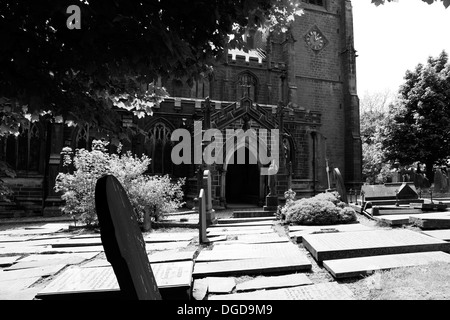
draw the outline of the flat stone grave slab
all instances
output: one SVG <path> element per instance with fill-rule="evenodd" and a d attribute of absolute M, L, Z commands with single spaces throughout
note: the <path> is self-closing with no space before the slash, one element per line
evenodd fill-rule
<path fill-rule="evenodd" d="M 104 248 L 102 244 L 97 246 L 83 246 L 69 247 L 49 248 L 45 248 L 40 251 L 40 253 L 46 254 L 67 253 L 78 253 L 89 252 L 93 252 L 97 253 L 104 252 Z"/>
<path fill-rule="evenodd" d="M 187 247 L 190 243 L 190 241 L 180 241 L 176 242 L 170 242 L 150 243 L 146 243 L 145 246 L 146 251 L 158 251 L 176 249 L 183 248 Z"/>
<path fill-rule="evenodd" d="M 246 218 L 226 218 L 218 219 L 217 221 L 218 225 L 225 224 L 244 223 L 266 222 L 268 221 L 270 222 L 274 222 L 276 219 L 275 215 L 274 217 L 266 217 Z"/>
<path fill-rule="evenodd" d="M 22 243 L 16 243 L 2 244 L 5 246 L 3 247 L 0 246 L 0 255 L 25 254 L 41 253 L 49 249 L 49 248 L 43 246 L 29 245 L 24 242 Z"/>
<path fill-rule="evenodd" d="M 292 243 L 286 243 L 281 246 L 276 244 L 267 245 L 263 248 L 258 249 L 259 253 L 252 255 L 260 258 L 248 258 L 248 256 L 242 259 L 222 260 L 221 253 L 225 256 L 233 258 L 233 252 L 235 257 L 238 255 L 241 257 L 240 250 L 245 250 L 245 246 L 251 248 L 253 245 L 233 245 L 229 248 L 226 246 L 218 246 L 213 249 L 215 257 L 212 259 L 220 259 L 217 261 L 195 262 L 193 275 L 194 277 L 211 276 L 225 276 L 245 274 L 267 274 L 276 272 L 299 271 L 310 270 L 312 266 L 310 261 L 302 251 Z M 268 252 L 273 252 L 275 248 L 278 249 L 275 256 L 269 256 Z"/>
<path fill-rule="evenodd" d="M 41 276 L 35 276 L 37 277 L 20 278 L 12 280 L 8 280 L 0 281 L 0 298 L 4 293 L 6 298 L 6 293 L 10 293 L 28 288 L 29 287 L 39 280 L 40 280 Z"/>
<path fill-rule="evenodd" d="M 8 271 L 4 271 L 0 272 L 0 281 L 14 280 L 17 279 L 48 276 L 55 274 L 61 270 L 67 265 L 63 264 L 60 264 L 58 265 L 53 265 L 33 268 L 27 269 Z"/>
<path fill-rule="evenodd" d="M 396 209 L 392 208 L 391 209 L 383 208 L 379 208 L 376 207 L 372 208 L 372 214 L 373 216 L 384 215 L 399 215 L 403 214 L 404 215 L 417 214 L 421 214 L 423 213 L 421 209 L 403 208 Z"/>
<path fill-rule="evenodd" d="M 271 274 L 285 272 L 306 271 L 311 269 L 311 262 L 304 256 L 291 256 L 287 258 L 262 258 L 222 261 L 200 262 L 195 263 L 194 268 L 193 277 L 220 276 L 249 275 Z"/>
<path fill-rule="evenodd" d="M 83 268 L 75 266 L 65 270 L 51 281 L 47 286 L 36 295 L 37 298 L 47 298 L 61 295 L 95 293 L 101 293 L 111 291 L 121 291 L 116 276 L 112 267 L 101 267 Z M 182 262 L 158 263 L 152 265 L 152 269 L 159 289 L 179 287 L 190 287 L 192 276 L 193 261 L 184 261 Z"/>
<path fill-rule="evenodd" d="M 208 284 L 208 292 L 211 293 L 219 293 L 224 294 L 231 293 L 233 289 L 234 289 L 236 285 L 236 280 L 232 277 L 209 277 L 207 278 Z"/>
<path fill-rule="evenodd" d="M 433 229 L 450 229 L 450 215 L 447 211 L 446 213 L 432 213 L 419 215 L 409 216 L 409 222 L 415 226 L 417 226 L 422 229 L 426 230 Z"/>
<path fill-rule="evenodd" d="M 358 224 L 347 224 L 335 225 L 313 226 L 289 226 L 289 237 L 293 238 L 296 237 L 298 243 L 300 243 L 304 235 L 309 234 L 317 234 L 328 233 L 343 232 L 366 231 L 374 230 L 374 228 L 362 224 L 356 223 Z"/>
<path fill-rule="evenodd" d="M 265 217 L 273 217 L 276 215 L 273 213 L 275 212 L 259 210 L 261 211 L 234 211 L 232 215 L 233 218 L 246 218 Z"/>
<path fill-rule="evenodd" d="M 207 230 L 207 235 L 208 237 L 221 235 L 232 235 L 253 234 L 261 234 L 274 233 L 274 229 L 270 226 L 263 226 L 259 227 L 243 227 L 231 228 L 233 227 L 221 229 L 219 228 L 212 228 Z"/>
<path fill-rule="evenodd" d="M 8 230 L 3 232 L 3 234 L 7 234 L 15 236 L 24 235 L 37 235 L 53 233 L 64 230 L 64 229 L 68 229 L 69 224 L 48 224 L 38 227 L 30 227 L 20 228 Z"/>
<path fill-rule="evenodd" d="M 318 284 L 271 290 L 260 290 L 251 292 L 230 294 L 228 295 L 213 295 L 208 297 L 208 300 L 353 300 L 355 299 L 352 291 L 347 286 L 333 282 L 326 283 L 322 283 Z"/>
<path fill-rule="evenodd" d="M 60 260 L 66 259 L 70 260 L 71 259 L 75 259 L 83 261 L 84 260 L 88 260 L 94 258 L 99 253 L 92 252 L 88 252 L 86 253 L 63 253 L 57 254 L 59 253 L 53 254 L 33 254 L 20 259 L 20 262 L 44 261 L 46 261 L 54 259 L 62 259 Z"/>
<path fill-rule="evenodd" d="M 20 255 L 18 256 L 14 256 L 0 257 L 0 267 L 3 267 L 8 266 L 12 264 L 21 257 Z"/>
<path fill-rule="evenodd" d="M 409 219 L 409 215 L 382 215 L 378 216 L 373 216 L 373 219 L 377 221 L 382 222 L 390 226 L 400 226 L 410 224 Z"/>
<path fill-rule="evenodd" d="M 303 243 L 306 249 L 311 252 L 312 256 L 319 262 L 326 260 L 340 259 L 379 255 L 432 251 L 450 251 L 450 243 L 430 237 L 415 231 L 403 229 L 399 230 L 385 230 L 363 231 L 305 235 L 303 238 Z"/>
<path fill-rule="evenodd" d="M 157 252 L 148 255 L 149 261 L 152 263 L 163 262 L 182 261 L 189 260 L 193 260 L 194 254 L 195 256 L 196 251 L 195 249 L 191 249 L 193 250 L 181 251 L 172 250 Z"/>
<path fill-rule="evenodd" d="M 431 230 L 423 231 L 421 232 L 432 237 L 443 240 L 449 242 L 450 242 L 450 229 L 444 229 L 440 230 Z"/>
<path fill-rule="evenodd" d="M 232 227 L 242 227 L 261 226 L 272 226 L 275 224 L 275 220 L 271 220 L 267 221 L 263 221 L 247 222 L 241 222 L 231 223 L 233 222 L 227 223 L 220 223 L 213 225 L 212 225 L 208 228 L 213 228 Z"/>
<path fill-rule="evenodd" d="M 196 252 L 196 250 L 181 251 L 173 250 L 169 250 L 165 251 L 161 251 L 149 254 L 148 255 L 149 262 L 153 265 L 153 263 L 169 262 L 184 261 L 189 261 L 193 260 L 194 255 Z M 80 267 L 89 268 L 95 267 L 99 267 L 112 266 L 105 258 L 98 258 L 93 260 L 92 260 L 82 264 Z"/>
<path fill-rule="evenodd" d="M 238 231 L 263 230 L 273 230 L 272 225 L 267 225 L 263 226 L 246 226 L 242 227 L 228 226 L 221 226 L 209 227 L 205 230 L 209 233 L 210 232 L 231 231 Z"/>
<path fill-rule="evenodd" d="M 37 235 L 31 237 L 33 238 L 29 239 L 29 241 L 30 243 L 36 241 L 50 240 L 55 239 L 70 238 L 74 237 L 70 234 L 65 232 L 60 232 L 62 233 L 49 234 Z"/>
<path fill-rule="evenodd" d="M 258 258 L 267 258 L 271 257 L 282 258 L 288 258 L 292 256 L 304 254 L 297 246 L 289 242 L 289 243 L 260 244 L 250 245 L 251 244 L 239 245 L 240 244 L 225 246 L 220 246 L 211 250 L 202 250 L 198 255 L 196 259 L 196 263 L 201 262 L 231 260 L 251 259 Z"/>
<path fill-rule="evenodd" d="M 284 275 L 280 276 L 264 277 L 258 277 L 252 280 L 240 283 L 236 285 L 236 292 L 252 291 L 256 290 L 267 289 L 275 289 L 280 288 L 293 287 L 305 285 L 311 285 L 314 283 L 304 274 L 295 273 L 295 274 Z"/>
<path fill-rule="evenodd" d="M 33 238 L 33 236 L 20 236 L 2 235 L 0 233 L 0 243 L 17 242 L 22 242 L 27 241 Z"/>
<path fill-rule="evenodd" d="M 102 242 L 100 238 L 67 238 L 65 239 L 56 239 L 51 242 L 52 249 L 53 248 L 58 248 L 73 247 L 94 246 L 101 246 Z"/>
<path fill-rule="evenodd" d="M 23 258 L 16 263 L 9 267 L 4 269 L 5 271 L 14 270 L 34 268 L 39 267 L 43 267 L 51 265 L 56 265 L 61 264 L 72 265 L 81 263 L 86 260 L 91 258 L 97 254 L 92 253 L 87 256 L 82 256 L 78 253 L 74 253 L 70 254 L 40 255 L 47 258 L 45 259 L 42 258 L 34 260 L 28 260 L 24 261 Z"/>
<path fill-rule="evenodd" d="M 96 238 L 100 239 L 101 237 L 101 235 L 99 234 L 79 234 L 81 235 L 77 235 L 70 238 L 73 239 L 83 239 Z"/>
<path fill-rule="evenodd" d="M 4 300 L 21 301 L 19 300 L 28 301 L 33 300 L 35 296 L 42 288 L 42 284 L 36 285 L 38 284 L 32 284 L 34 285 L 17 290 L 11 290 L 11 291 L 7 289 L 4 291 L 0 291 L 0 300 Z"/>
<path fill-rule="evenodd" d="M 286 236 L 281 236 L 275 233 L 268 233 L 268 234 L 246 235 L 237 235 L 235 240 L 228 240 L 224 242 L 218 243 L 215 245 L 222 245 L 227 246 L 233 244 L 252 244 L 279 243 L 290 242 L 290 239 Z"/>
<path fill-rule="evenodd" d="M 190 241 L 198 234 L 196 233 L 189 232 L 179 233 L 169 232 L 165 232 L 163 233 L 158 233 L 144 234 L 144 241 L 147 243 L 172 242 L 185 241 Z"/>
<path fill-rule="evenodd" d="M 337 279 L 348 278 L 362 276 L 372 273 L 373 271 L 386 270 L 403 267 L 410 267 L 424 265 L 434 262 L 443 262 L 450 263 L 450 254 L 439 251 L 432 252 L 423 252 L 399 254 L 393 254 L 367 257 L 351 258 L 347 259 L 327 260 L 323 261 L 323 266 Z"/>

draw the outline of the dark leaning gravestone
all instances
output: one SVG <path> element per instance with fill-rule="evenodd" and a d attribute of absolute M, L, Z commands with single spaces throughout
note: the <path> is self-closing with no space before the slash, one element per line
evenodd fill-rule
<path fill-rule="evenodd" d="M 101 234 L 101 238 L 107 259 L 112 266 L 120 287 L 121 299 L 140 300 L 160 300 L 161 296 L 148 258 L 142 233 L 130 202 L 126 193 L 119 181 L 113 176 L 109 175 L 101 178 L 97 181 L 95 193 L 95 202 Z"/>

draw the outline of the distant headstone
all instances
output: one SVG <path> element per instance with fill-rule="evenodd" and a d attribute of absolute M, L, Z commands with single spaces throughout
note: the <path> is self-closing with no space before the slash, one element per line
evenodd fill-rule
<path fill-rule="evenodd" d="M 341 197 L 341 201 L 348 203 L 348 201 L 346 189 L 344 181 L 339 169 L 335 167 L 334 172 L 335 177 L 336 181 L 336 184 L 337 190 Z"/>
<path fill-rule="evenodd" d="M 215 217 L 215 212 L 212 205 L 212 189 L 211 178 L 211 174 L 209 170 L 205 170 L 203 174 L 203 187 L 205 194 L 206 217 L 206 219 L 207 225 L 211 225 L 216 223 L 217 221 Z"/>
<path fill-rule="evenodd" d="M 201 244 L 209 243 L 208 242 L 206 229 L 207 225 L 207 219 L 206 206 L 204 189 L 201 189 L 200 192 L 198 199 L 199 209 L 199 240 Z"/>
<path fill-rule="evenodd" d="M 388 183 L 384 185 L 365 185 L 361 188 L 364 193 L 365 201 L 369 201 L 375 204 L 394 204 L 398 201 L 401 204 L 405 203 L 408 204 L 411 202 L 419 202 L 419 197 L 415 187 L 412 183 L 407 183 Z"/>
<path fill-rule="evenodd" d="M 127 195 L 120 183 L 114 176 L 108 175 L 101 178 L 97 181 L 95 193 L 95 202 L 101 234 L 101 238 L 107 259 L 111 264 L 113 268 L 122 293 L 125 299 L 154 300 L 162 299 L 147 255 L 145 242 L 136 217 Z"/>

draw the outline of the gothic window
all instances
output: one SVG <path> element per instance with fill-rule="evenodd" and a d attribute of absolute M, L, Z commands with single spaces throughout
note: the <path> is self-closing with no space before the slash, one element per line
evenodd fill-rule
<path fill-rule="evenodd" d="M 256 77 L 247 72 L 243 72 L 245 73 L 240 74 L 238 78 L 237 93 L 237 99 L 239 100 L 243 98 L 249 98 L 255 102 L 257 101 L 257 81 Z"/>
<path fill-rule="evenodd" d="M 149 141 L 147 147 L 148 153 L 151 160 L 151 173 L 156 174 L 172 174 L 172 167 L 171 154 L 172 148 L 171 135 L 171 131 L 164 123 L 158 122 L 149 132 L 148 137 Z"/>
<path fill-rule="evenodd" d="M 191 88 L 191 92 L 190 97 L 192 98 L 203 99 L 210 96 L 210 82 L 206 79 L 199 79 L 201 80 L 194 81 L 193 85 Z"/>
<path fill-rule="evenodd" d="M 90 138 L 89 135 L 89 124 L 86 124 L 80 127 L 76 137 L 76 148 L 79 149 L 83 148 L 86 149 L 89 147 Z"/>

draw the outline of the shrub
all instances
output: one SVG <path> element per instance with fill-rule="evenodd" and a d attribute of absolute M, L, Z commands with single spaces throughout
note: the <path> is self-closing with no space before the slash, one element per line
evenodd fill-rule
<path fill-rule="evenodd" d="M 338 196 L 333 193 L 322 193 L 312 198 L 302 199 L 288 203 L 281 210 L 281 212 L 285 217 L 287 223 L 309 225 L 329 225 L 356 222 L 356 212 L 344 203 L 340 201 Z"/>
<path fill-rule="evenodd" d="M 142 222 L 146 213 L 157 219 L 166 212 L 175 210 L 183 205 L 182 201 L 183 193 L 181 189 L 184 183 L 183 178 L 175 183 L 171 182 L 169 176 L 149 176 L 144 174 L 151 160 L 143 154 L 140 158 L 128 152 L 122 155 L 120 146 L 117 154 L 109 154 L 107 150 L 108 142 L 94 140 L 92 144 L 92 152 L 85 149 L 76 150 L 75 156 L 70 148 L 64 148 L 62 152 L 64 166 L 68 172 L 58 174 L 55 185 L 55 192 L 63 192 L 61 197 L 65 202 L 62 211 L 73 216 L 89 226 L 98 222 L 95 207 L 95 188 L 97 180 L 104 175 L 109 174 L 114 175 L 120 182 L 127 193 L 138 219 Z M 73 166 L 73 170 L 69 169 Z"/>

